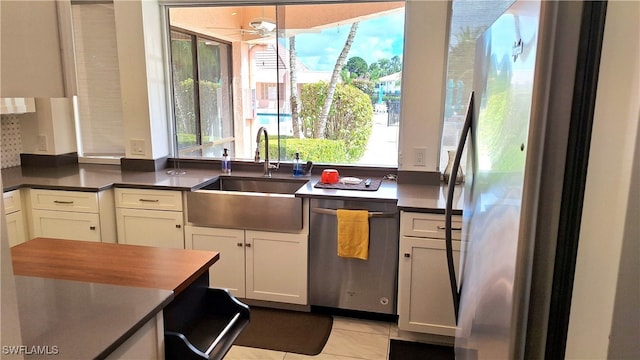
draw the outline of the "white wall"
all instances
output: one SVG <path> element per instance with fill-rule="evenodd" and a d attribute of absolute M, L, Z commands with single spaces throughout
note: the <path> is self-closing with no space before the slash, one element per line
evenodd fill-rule
<path fill-rule="evenodd" d="M 402 81 L 403 92 L 402 96 L 399 144 L 399 170 L 412 171 L 438 171 L 442 128 L 444 115 L 443 109 L 444 105 L 446 69 L 446 59 L 449 35 L 449 21 L 451 10 L 451 3 L 447 1 L 408 0 L 406 4 L 404 59 Z M 426 166 L 415 166 L 415 148 L 426 148 Z"/>
<path fill-rule="evenodd" d="M 405 45 L 403 76 L 403 90 L 399 153 L 399 169 L 415 171 L 438 171 L 444 103 L 444 86 L 446 75 L 446 58 L 449 34 L 448 29 L 452 2 L 446 0 L 440 1 L 408 0 L 406 6 Z M 146 152 L 152 152 L 154 159 L 168 154 L 167 133 L 164 81 L 161 71 L 163 67 L 161 29 L 161 15 L 157 0 L 145 0 L 140 5 L 140 0 L 115 3 L 123 103 L 125 121 L 126 151 L 127 157 L 132 157 L 129 139 L 143 139 L 147 142 Z M 414 150 L 417 146 L 426 149 L 426 166 L 414 166 Z M 140 119 L 150 119 L 149 123 Z"/>
<path fill-rule="evenodd" d="M 21 116 L 20 124 L 22 144 L 22 153 L 31 154 L 36 154 L 57 155 L 77 152 L 72 100 L 68 98 L 35 98 L 36 109 L 36 113 L 28 113 Z"/>
<path fill-rule="evenodd" d="M 1 46 L 0 89 L 0 97 L 61 97 L 65 96 L 64 92 L 58 32 L 58 24 L 56 16 L 56 3 L 52 1 L 0 1 L 0 42 Z"/>
<path fill-rule="evenodd" d="M 447 0 L 438 1 L 408 0 L 406 5 L 405 46 L 399 156 L 401 170 L 424 171 L 438 171 L 442 127 L 444 95 L 443 91 L 446 72 L 446 55 L 448 43 L 448 25 L 451 3 Z M 162 37 L 162 15 L 158 0 L 114 1 L 119 59 L 126 157 L 131 158 L 157 159 L 168 155 L 170 151 L 168 117 L 166 101 L 164 58 L 164 45 Z M 43 56 L 49 64 L 54 64 L 55 70 L 49 75 L 57 80 L 52 82 L 57 96 L 64 96 L 58 36 L 55 30 L 55 39 L 47 44 L 47 49 L 54 45 L 58 54 Z M 49 23 L 57 24 L 55 3 L 44 7 L 39 21 L 27 22 L 35 34 L 54 33 L 46 29 Z M 6 1 L 2 1 L 2 9 L 10 9 L 8 18 L 22 19 L 26 14 L 25 7 L 5 6 Z M 415 147 L 426 148 L 426 166 L 415 166 Z M 132 154 L 130 140 L 144 140 L 144 155 Z M 3 16 L 3 66 L 5 70 L 5 16 Z M 30 54 L 44 51 L 30 48 L 24 51 Z M 16 85 L 19 81 L 8 77 L 7 84 Z M 63 26 L 63 34 L 70 34 L 69 29 Z M 33 1 L 23 3 L 31 7 Z M 29 92 L 21 95 L 37 96 Z M 35 138 L 38 134 L 29 134 Z"/>
<path fill-rule="evenodd" d="M 157 159 L 169 155 L 167 116 L 165 94 L 164 61 L 160 8 L 156 0 L 133 0 L 129 1 L 115 1 L 114 5 L 121 88 L 126 157 L 132 158 Z M 144 144 L 144 155 L 132 154 L 131 140 L 142 140 Z"/>
<path fill-rule="evenodd" d="M 640 114 L 640 24 L 638 20 L 640 12 L 640 1 L 610 1 L 608 4 L 602 53 L 584 202 L 566 352 L 567 359 L 606 359 L 609 348 L 609 338 L 613 319 L 616 289 L 618 281 L 621 256 L 634 256 L 637 265 L 638 254 L 623 254 L 621 250 L 625 234 L 625 225 L 628 217 L 638 222 L 640 214 L 628 206 L 631 191 L 632 165 L 640 160 L 634 153 L 638 139 L 638 125 Z M 632 234 L 630 241 L 639 241 L 640 234 Z M 636 187 L 639 179 L 634 179 Z M 638 309 L 638 303 L 633 308 Z"/>

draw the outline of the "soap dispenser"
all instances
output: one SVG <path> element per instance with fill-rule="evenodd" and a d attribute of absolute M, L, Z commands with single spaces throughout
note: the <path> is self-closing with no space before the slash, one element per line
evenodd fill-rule
<path fill-rule="evenodd" d="M 221 172 L 225 174 L 229 174 L 231 171 L 231 166 L 228 153 L 228 149 L 226 148 L 224 148 L 222 161 L 221 166 Z"/>
<path fill-rule="evenodd" d="M 299 154 L 297 151 L 295 154 L 295 158 L 293 164 L 293 176 L 301 176 L 304 174 L 303 171 L 302 164 L 300 163 L 300 159 Z"/>

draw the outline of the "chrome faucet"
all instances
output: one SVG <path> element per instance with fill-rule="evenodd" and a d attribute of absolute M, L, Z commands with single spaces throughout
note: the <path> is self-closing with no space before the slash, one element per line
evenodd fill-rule
<path fill-rule="evenodd" d="M 257 134 L 256 141 L 256 147 L 254 159 L 256 163 L 260 163 L 260 142 L 261 134 L 264 133 L 265 143 L 265 150 L 264 171 L 263 176 L 267 177 L 271 177 L 271 169 L 278 169 L 280 164 L 270 164 L 269 155 L 268 153 L 269 147 L 268 133 L 265 127 L 260 127 Z"/>

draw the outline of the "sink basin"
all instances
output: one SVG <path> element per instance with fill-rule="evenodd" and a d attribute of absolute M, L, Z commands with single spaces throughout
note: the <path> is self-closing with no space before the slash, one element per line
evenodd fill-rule
<path fill-rule="evenodd" d="M 245 178 L 221 177 L 214 182 L 198 190 L 187 193 L 187 220 L 197 226 L 288 232 L 296 232 L 301 230 L 303 226 L 302 198 L 295 198 L 294 193 L 308 181 L 306 180 L 271 178 Z"/>
<path fill-rule="evenodd" d="M 232 191 L 279 194 L 294 194 L 306 181 L 286 179 L 262 178 L 255 179 L 243 178 L 221 178 L 216 181 L 202 188 L 202 190 L 213 190 Z"/>

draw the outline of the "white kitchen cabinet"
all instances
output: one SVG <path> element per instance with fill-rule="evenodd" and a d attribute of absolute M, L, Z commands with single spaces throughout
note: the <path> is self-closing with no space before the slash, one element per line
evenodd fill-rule
<path fill-rule="evenodd" d="M 100 233 L 100 224 L 99 215 L 95 213 L 70 212 L 34 209 L 32 213 L 34 232 L 35 237 L 42 237 L 101 242 Z"/>
<path fill-rule="evenodd" d="M 0 114 L 21 114 L 29 112 L 35 112 L 35 98 L 0 98 Z"/>
<path fill-rule="evenodd" d="M 24 242 L 28 239 L 25 230 L 25 224 L 22 212 L 19 211 L 6 215 L 6 224 L 8 236 L 9 246 L 14 246 Z"/>
<path fill-rule="evenodd" d="M 99 192 L 89 192 L 39 189 L 29 189 L 30 199 L 32 232 L 34 237 L 46 237 L 101 242 L 115 242 L 115 219 L 113 207 L 113 193 L 111 189 Z"/>
<path fill-rule="evenodd" d="M 234 296 L 241 298 L 307 305 L 308 236 L 305 232 L 296 234 L 259 231 L 210 228 L 203 227 L 187 226 L 185 230 L 187 248 L 216 251 L 220 252 L 220 259 L 210 270 L 210 286 L 228 288 Z"/>
<path fill-rule="evenodd" d="M 246 230 L 245 239 L 247 248 L 246 255 L 246 286 L 247 298 L 270 301 L 277 301 L 296 304 L 307 304 L 308 235 L 304 234 L 281 233 Z"/>
<path fill-rule="evenodd" d="M 19 189 L 3 193 L 3 200 L 5 208 L 5 215 L 7 232 L 8 234 L 9 246 L 13 246 L 24 242 L 28 239 L 27 236 L 24 218 L 24 212 L 22 211 L 21 194 Z"/>
<path fill-rule="evenodd" d="M 236 229 L 226 229 L 190 226 L 185 226 L 185 232 L 186 248 L 190 249 L 216 251 L 220 253 L 220 259 L 209 269 L 210 273 L 209 279 L 211 287 L 226 288 L 236 297 L 241 298 L 246 298 L 245 285 L 245 231 Z"/>
<path fill-rule="evenodd" d="M 181 191 L 140 189 L 132 189 L 116 188 L 115 192 L 116 220 L 117 225 L 118 243 L 134 245 L 138 245 L 173 248 L 185 248 L 183 225 L 182 198 Z"/>
<path fill-rule="evenodd" d="M 453 303 L 449 279 L 444 236 L 444 215 L 417 213 L 401 212 L 399 260 L 398 295 L 398 328 L 402 330 L 448 336 L 455 336 L 456 329 Z M 459 268 L 460 246 L 460 230 L 453 230 L 453 249 L 454 265 L 457 274 Z M 461 218 L 455 215 L 452 222 L 453 228 L 461 228 Z"/>

